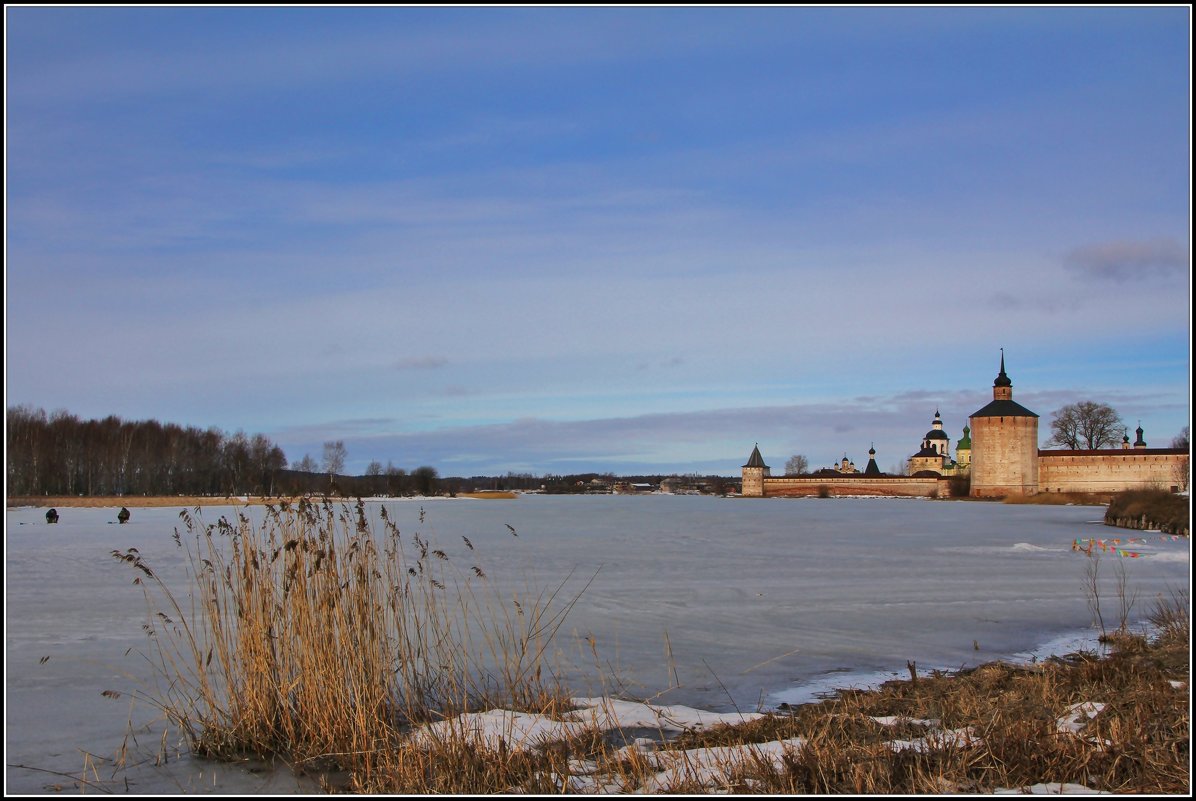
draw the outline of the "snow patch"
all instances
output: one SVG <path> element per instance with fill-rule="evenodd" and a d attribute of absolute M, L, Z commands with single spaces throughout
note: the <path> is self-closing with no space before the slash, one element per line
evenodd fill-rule
<path fill-rule="evenodd" d="M 1059 732 L 1079 735 L 1089 721 L 1096 717 L 1105 707 L 1105 703 L 1095 702 L 1081 702 L 1072 705 L 1063 716 L 1057 719 L 1057 728 Z"/>
<path fill-rule="evenodd" d="M 804 741 L 801 737 L 785 740 L 737 746 L 724 746 L 674 751 L 637 752 L 641 758 L 647 759 L 658 772 L 644 781 L 636 791 L 637 794 L 650 794 L 667 793 L 684 783 L 695 782 L 708 789 L 726 785 L 731 774 L 745 765 L 762 763 L 778 770 L 783 769 L 785 756 L 803 747 Z"/>
<path fill-rule="evenodd" d="M 644 703 L 605 698 L 572 698 L 572 703 L 583 708 L 571 712 L 564 716 L 569 720 L 589 722 L 593 728 L 604 730 L 616 729 L 649 728 L 678 732 L 690 729 L 701 729 L 720 724 L 736 724 L 756 720 L 766 716 L 761 713 L 716 713 L 684 706 L 655 706 Z"/>
<path fill-rule="evenodd" d="M 1016 789 L 1001 788 L 994 790 L 994 794 L 1002 795 L 1023 794 L 1041 794 L 1062 795 L 1066 794 L 1085 795 L 1107 795 L 1111 792 L 1093 790 L 1083 785 L 1072 783 L 1041 783 Z"/>
<path fill-rule="evenodd" d="M 931 732 L 923 737 L 910 740 L 898 740 L 885 742 L 885 746 L 894 751 L 903 751 L 910 750 L 923 754 L 938 750 L 952 748 L 973 747 L 983 743 L 971 726 L 964 728 Z"/>
<path fill-rule="evenodd" d="M 934 727 L 939 725 L 940 721 L 936 719 L 926 719 L 910 718 L 902 716 L 872 716 L 871 719 L 881 725 L 887 727 L 892 727 L 903 724 L 912 724 L 930 727 Z"/>

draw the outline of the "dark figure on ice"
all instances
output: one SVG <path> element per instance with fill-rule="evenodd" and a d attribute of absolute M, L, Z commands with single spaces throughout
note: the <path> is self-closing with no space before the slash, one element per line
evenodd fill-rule
<path fill-rule="evenodd" d="M 117 516 L 119 523 L 123 524 L 127 523 L 130 518 L 131 514 L 127 508 L 122 506 L 120 511 Z"/>
<path fill-rule="evenodd" d="M 56 524 L 59 519 L 59 514 L 54 507 L 47 511 L 45 516 L 47 524 Z"/>

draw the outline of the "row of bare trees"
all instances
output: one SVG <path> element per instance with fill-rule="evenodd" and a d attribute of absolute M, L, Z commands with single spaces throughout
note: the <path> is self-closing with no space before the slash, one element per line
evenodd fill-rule
<path fill-rule="evenodd" d="M 277 477 L 287 464 L 284 452 L 263 435 L 228 434 L 216 428 L 202 429 L 152 420 L 131 422 L 112 415 L 100 420 L 82 420 L 63 410 L 47 415 L 43 409 L 20 406 L 7 409 L 7 494 L 14 496 L 47 495 L 151 495 L 274 494 Z"/>

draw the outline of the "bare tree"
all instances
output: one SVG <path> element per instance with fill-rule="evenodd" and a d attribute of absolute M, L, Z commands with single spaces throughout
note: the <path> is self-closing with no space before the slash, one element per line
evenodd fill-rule
<path fill-rule="evenodd" d="M 313 473 L 318 471 L 319 466 L 310 454 L 305 454 L 303 458 L 291 465 L 291 470 L 303 472 Z"/>
<path fill-rule="evenodd" d="M 1180 492 L 1188 492 L 1190 487 L 1190 457 L 1187 455 L 1183 455 L 1180 460 L 1173 465 L 1172 470 L 1172 478 Z"/>
<path fill-rule="evenodd" d="M 395 467 L 392 462 L 388 461 L 385 473 L 387 479 L 386 484 L 388 494 L 402 495 L 404 491 L 404 486 L 407 473 L 404 469 Z"/>
<path fill-rule="evenodd" d="M 1084 401 L 1065 406 L 1053 413 L 1051 423 L 1052 437 L 1046 444 L 1074 450 L 1112 447 L 1118 443 L 1125 427 L 1118 413 L 1109 405 L 1090 401 Z"/>
<path fill-rule="evenodd" d="M 323 444 L 323 457 L 322 461 L 323 471 L 327 473 L 330 477 L 339 473 L 343 470 L 347 456 L 347 451 L 343 441 L 328 441 Z"/>
<path fill-rule="evenodd" d="M 1171 445 L 1172 448 L 1181 449 L 1190 449 L 1190 445 L 1189 426 L 1185 426 L 1177 437 L 1173 438 Z"/>
<path fill-rule="evenodd" d="M 438 478 L 438 472 L 435 468 L 428 466 L 422 466 L 412 471 L 411 476 L 415 484 L 415 488 L 418 494 L 426 496 L 430 496 L 435 494 Z"/>
<path fill-rule="evenodd" d="M 379 461 L 375 460 L 369 463 L 364 474 L 367 476 L 381 476 L 383 473 L 383 466 Z"/>
<path fill-rule="evenodd" d="M 785 475 L 800 475 L 809 472 L 809 462 L 807 457 L 801 454 L 797 454 L 788 459 L 785 466 Z"/>

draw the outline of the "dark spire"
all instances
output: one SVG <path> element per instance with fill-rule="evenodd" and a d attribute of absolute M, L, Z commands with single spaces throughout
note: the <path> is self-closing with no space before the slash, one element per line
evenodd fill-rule
<path fill-rule="evenodd" d="M 1146 444 L 1143 438 L 1144 432 L 1139 420 L 1139 424 L 1136 430 L 1137 438 L 1134 444 L 1136 448 L 1137 447 L 1146 447 Z"/>
<path fill-rule="evenodd" d="M 1006 373 L 1003 350 L 1003 347 L 1001 350 L 1001 355 L 1000 372 L 994 383 L 994 387 L 1011 387 L 1012 383 Z"/>

